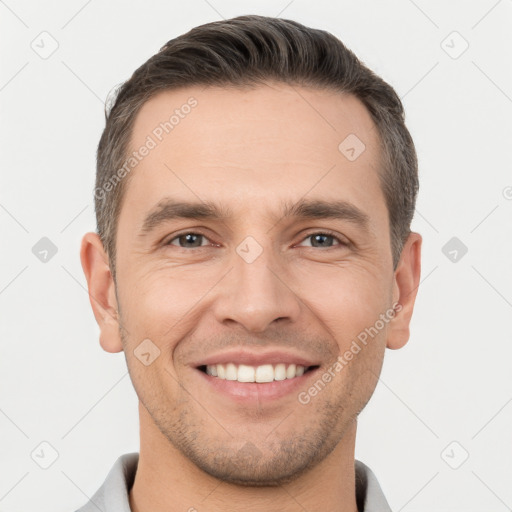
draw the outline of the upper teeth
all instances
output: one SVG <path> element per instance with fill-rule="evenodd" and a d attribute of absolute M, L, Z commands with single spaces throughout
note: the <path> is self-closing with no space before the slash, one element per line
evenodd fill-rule
<path fill-rule="evenodd" d="M 304 374 L 305 367 L 300 365 L 291 364 L 287 366 L 282 363 L 274 365 L 270 364 L 261 365 L 256 367 L 241 364 L 237 365 L 230 363 L 226 364 L 206 365 L 206 374 L 226 380 L 236 380 L 240 382 L 260 382 L 258 383 L 277 381 L 294 378 Z"/>

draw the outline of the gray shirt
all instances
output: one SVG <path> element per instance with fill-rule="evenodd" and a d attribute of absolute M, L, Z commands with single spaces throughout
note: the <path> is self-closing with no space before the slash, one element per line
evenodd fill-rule
<path fill-rule="evenodd" d="M 138 452 L 121 455 L 115 463 L 103 484 L 87 503 L 76 512 L 131 512 L 129 504 L 129 491 L 133 485 L 139 457 Z M 392 512 L 375 476 L 371 469 L 363 463 L 355 460 L 356 482 L 356 497 L 359 512 Z"/>

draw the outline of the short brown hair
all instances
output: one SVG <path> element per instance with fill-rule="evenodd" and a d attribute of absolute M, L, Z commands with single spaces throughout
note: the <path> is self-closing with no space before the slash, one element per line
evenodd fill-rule
<path fill-rule="evenodd" d="M 418 175 L 416 151 L 410 134 L 404 123 L 404 110 L 400 99 L 392 87 L 367 67 L 337 38 L 326 31 L 310 28 L 291 20 L 253 15 L 248 15 L 201 25 L 170 41 L 135 71 L 131 77 L 118 88 L 113 99 L 105 107 L 106 125 L 98 145 L 95 199 L 97 230 L 109 258 L 111 271 L 115 282 L 116 241 L 117 225 L 128 180 L 116 173 L 126 160 L 135 118 L 144 103 L 160 91 L 195 85 L 249 87 L 271 81 L 331 90 L 353 94 L 365 105 L 377 127 L 381 146 L 381 170 L 379 174 L 389 214 L 391 245 L 394 267 L 398 262 L 403 245 L 409 234 L 418 190 Z"/>

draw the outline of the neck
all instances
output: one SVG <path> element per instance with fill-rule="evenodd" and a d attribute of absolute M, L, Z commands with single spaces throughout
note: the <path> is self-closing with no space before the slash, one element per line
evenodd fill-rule
<path fill-rule="evenodd" d="M 334 450 L 314 468 L 287 484 L 275 487 L 256 487 L 240 486 L 220 481 L 201 470 L 185 457 L 165 438 L 152 421 L 144 407 L 139 405 L 141 419 L 139 460 L 134 482 L 129 494 L 131 512 L 200 512 L 204 510 L 211 512 L 224 512 L 229 504 L 229 510 L 235 510 L 231 505 L 242 504 L 240 510 L 251 512 L 266 512 L 270 509 L 291 512 L 307 510 L 326 510 L 340 512 L 357 512 L 355 486 L 354 452 L 355 444 L 356 422 L 351 424 Z"/>

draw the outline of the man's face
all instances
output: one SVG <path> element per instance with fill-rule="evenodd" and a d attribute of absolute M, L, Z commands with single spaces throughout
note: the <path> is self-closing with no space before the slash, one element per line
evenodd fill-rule
<path fill-rule="evenodd" d="M 144 105 L 135 121 L 131 150 L 146 144 L 148 135 L 157 143 L 132 171 L 120 215 L 117 239 L 117 291 L 123 347 L 134 386 L 145 411 L 147 427 L 162 435 L 185 456 L 209 474 L 228 481 L 258 485 L 282 483 L 315 465 L 332 451 L 373 393 L 390 327 L 387 322 L 341 370 L 333 371 L 334 362 L 349 350 L 353 341 L 391 308 L 397 295 L 392 259 L 388 213 L 378 177 L 379 155 L 377 131 L 366 108 L 354 97 L 331 92 L 274 84 L 249 90 L 197 87 L 160 93 Z M 166 202 L 216 205 L 223 217 L 166 218 Z M 212 363 L 233 363 L 242 376 L 250 380 L 253 371 L 238 364 L 256 368 L 255 375 L 283 378 L 283 365 L 291 378 L 263 383 L 245 383 L 218 377 L 223 371 Z M 167 134 L 154 130 L 192 97 L 198 102 Z M 285 213 L 301 203 L 338 202 L 338 215 L 328 216 L 320 208 Z M 331 367 L 331 380 L 316 392 L 308 392 Z M 288 369 L 293 364 L 312 367 L 301 376 Z M 143 231 L 146 217 L 157 212 L 152 218 Z"/>

